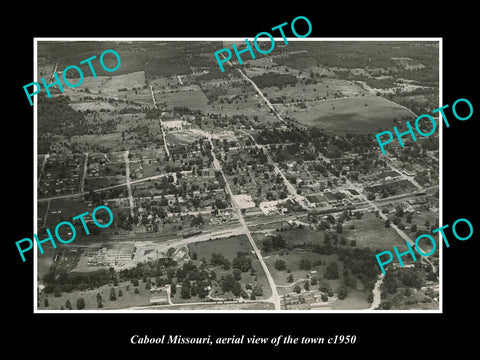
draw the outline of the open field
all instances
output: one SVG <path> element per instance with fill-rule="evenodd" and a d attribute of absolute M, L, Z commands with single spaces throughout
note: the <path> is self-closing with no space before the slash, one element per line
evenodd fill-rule
<path fill-rule="evenodd" d="M 145 289 L 145 285 L 141 280 L 138 287 L 139 294 L 134 294 L 134 286 L 129 282 L 124 282 L 120 283 L 115 288 L 117 299 L 114 301 L 110 300 L 110 294 L 112 285 L 106 285 L 94 290 L 90 290 L 80 291 L 76 290 L 69 293 L 62 293 L 60 297 L 55 297 L 54 294 L 45 294 L 43 293 L 38 296 L 39 303 L 38 310 L 59 310 L 62 305 L 66 309 L 65 304 L 68 298 L 72 305 L 72 309 L 77 310 L 76 305 L 77 299 L 81 297 L 85 299 L 85 310 L 96 310 L 98 309 L 96 297 L 98 292 L 101 294 L 103 301 L 103 307 L 99 310 L 118 309 L 123 309 L 136 306 L 144 306 L 149 305 L 150 295 L 150 291 Z M 46 297 L 48 297 L 49 306 L 45 307 L 44 302 Z M 119 290 L 122 290 L 123 295 L 119 297 Z M 128 285 L 129 290 L 126 289 Z"/>
<path fill-rule="evenodd" d="M 294 118 L 302 124 L 317 127 L 323 129 L 328 132 L 339 133 L 375 133 L 380 130 L 390 129 L 394 126 L 393 121 L 395 119 L 399 121 L 403 118 L 411 119 L 413 116 L 411 112 L 385 99 L 378 97 L 356 97 L 354 98 L 342 98 L 322 101 L 311 103 L 307 103 L 306 109 L 297 109 L 295 112 L 289 111 L 289 115 Z"/>
<path fill-rule="evenodd" d="M 378 249 L 381 250 L 391 250 L 395 246 L 403 246 L 405 242 L 392 228 L 386 228 L 382 219 L 376 217 L 374 213 L 365 213 L 361 220 L 356 220 L 346 221 L 343 226 L 344 231 L 343 235 L 349 240 L 355 240 L 358 247 L 369 247 L 374 251 Z M 355 229 L 349 229 L 350 224 L 354 224 Z"/>
<path fill-rule="evenodd" d="M 365 292 L 354 290 L 349 289 L 348 295 L 344 300 L 337 299 L 328 305 L 334 310 L 359 310 L 366 309 L 370 308 L 371 304 L 367 301 Z"/>
<path fill-rule="evenodd" d="M 182 88 L 175 90 L 162 90 L 154 87 L 154 92 L 156 100 L 161 103 L 165 102 L 167 106 L 171 109 L 175 107 L 184 107 L 187 103 L 190 110 L 203 110 L 207 108 L 207 104 L 208 100 L 205 95 L 200 88 L 196 85 L 192 85 L 186 89 Z"/>
<path fill-rule="evenodd" d="M 243 251 L 250 252 L 252 249 L 245 235 L 240 236 L 234 236 L 218 240 L 211 240 L 199 242 L 192 243 L 188 245 L 191 254 L 197 253 L 198 259 L 207 258 L 205 259 L 210 259 L 213 253 L 222 254 L 226 259 L 231 260 L 236 257 L 238 251 Z"/>
<path fill-rule="evenodd" d="M 323 255 L 311 252 L 298 252 L 292 251 L 285 255 L 273 255 L 268 257 L 264 257 L 266 263 L 275 281 L 276 285 L 281 286 L 285 286 L 290 284 L 285 280 L 292 273 L 294 282 L 300 279 L 307 279 L 311 271 L 317 271 L 316 275 L 320 280 L 323 276 L 327 264 L 334 261 L 338 261 L 338 255 Z M 313 265 L 310 270 L 300 270 L 299 264 L 302 259 L 308 259 L 313 263 L 321 261 L 323 265 Z M 285 261 L 287 270 L 291 270 L 291 272 L 276 270 L 274 265 L 277 260 L 281 260 Z M 342 267 L 339 262 L 339 274 L 342 275 Z M 334 280 L 330 280 L 330 282 L 334 282 Z"/>
<path fill-rule="evenodd" d="M 173 146 L 180 146 L 189 144 L 201 138 L 203 138 L 203 135 L 198 133 L 198 132 L 186 130 L 179 130 L 175 131 L 172 131 L 167 133 L 166 138 L 168 145 Z"/>

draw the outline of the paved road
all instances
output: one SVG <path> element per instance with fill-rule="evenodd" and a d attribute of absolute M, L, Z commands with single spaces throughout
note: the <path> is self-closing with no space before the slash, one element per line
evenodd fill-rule
<path fill-rule="evenodd" d="M 276 286 L 267 266 L 266 265 L 262 256 L 251 234 L 243 216 L 240 210 L 236 205 L 233 199 L 233 193 L 221 167 L 220 164 L 216 158 L 214 151 L 214 146 L 210 136 L 209 135 L 208 139 L 211 145 L 211 153 L 213 158 L 213 162 L 215 169 L 221 172 L 223 178 L 225 183 L 225 187 L 230 197 L 233 208 L 237 214 L 241 224 L 248 239 L 264 271 L 271 289 L 272 295 L 267 300 L 273 302 L 276 310 L 280 310 L 280 298 L 276 290 Z"/>
<path fill-rule="evenodd" d="M 252 84 L 255 89 L 261 97 L 272 111 L 275 116 L 281 121 L 286 124 L 288 123 L 283 119 L 270 102 L 264 95 L 262 92 L 254 82 L 245 74 L 239 69 L 237 69 L 244 78 Z"/>
<path fill-rule="evenodd" d="M 373 201 L 368 200 L 366 196 L 363 193 L 362 189 L 355 185 L 351 183 L 347 177 L 346 181 L 350 187 L 356 190 L 364 200 L 364 201 L 368 203 L 377 211 L 378 211 L 379 215 L 384 221 L 389 220 L 387 216 L 383 213 Z M 404 233 L 404 231 L 397 227 L 397 226 L 391 222 L 390 227 L 396 231 L 399 236 L 407 242 L 409 242 L 413 249 L 415 247 L 415 243 L 409 236 Z M 425 261 L 431 266 L 434 273 L 436 272 L 436 268 L 430 260 L 426 257 L 418 255 L 416 258 L 420 257 L 420 261 Z M 428 253 L 419 246 L 419 250 L 424 253 Z"/>
<path fill-rule="evenodd" d="M 38 177 L 37 186 L 39 186 L 44 170 L 47 161 L 48 159 L 49 155 L 48 153 L 44 155 L 44 157 L 40 171 L 40 173 Z"/>
<path fill-rule="evenodd" d="M 273 160 L 270 155 L 266 146 L 258 144 L 255 140 L 252 135 L 248 133 L 243 130 L 239 130 L 249 136 L 257 148 L 261 148 L 267 157 L 268 162 L 274 166 L 274 172 L 282 177 L 284 183 L 291 196 L 296 200 L 298 204 L 302 206 L 306 211 L 308 208 L 305 203 L 304 197 L 299 195 L 296 190 L 293 186 L 285 176 L 281 170 Z"/>
<path fill-rule="evenodd" d="M 85 156 L 85 160 L 84 164 L 83 173 L 81 181 L 79 190 L 80 192 L 84 192 L 84 188 L 85 180 L 87 172 L 88 154 L 89 154 L 88 152 L 84 154 Z"/>
<path fill-rule="evenodd" d="M 164 173 L 166 174 L 161 174 L 130 181 L 130 185 L 139 183 L 160 178 L 168 176 L 172 176 L 175 184 L 177 180 L 176 177 L 176 173 Z M 72 194 L 56 196 L 47 198 L 42 198 L 37 200 L 38 202 L 49 201 L 59 199 L 73 198 L 76 197 L 83 196 L 89 193 L 85 191 L 81 192 Z M 125 183 L 114 185 L 93 190 L 94 193 L 102 192 L 121 187 L 127 186 L 127 181 Z"/>
<path fill-rule="evenodd" d="M 168 157 L 170 157 L 170 154 L 165 136 L 165 132 L 163 129 L 162 121 L 160 120 L 159 119 L 160 125 L 160 126 L 164 143 L 164 145 L 165 151 Z M 151 92 L 153 103 L 155 109 L 158 109 L 156 102 L 155 96 L 153 91 L 153 87 L 154 86 L 150 85 Z"/>
<path fill-rule="evenodd" d="M 130 214 L 133 219 L 134 213 L 134 201 L 132 192 L 131 188 L 130 177 L 130 167 L 129 154 L 129 150 L 124 151 L 124 158 L 126 170 L 126 181 L 128 196 L 129 197 L 130 213 Z"/>
<path fill-rule="evenodd" d="M 384 276 L 383 272 L 378 278 L 375 284 L 373 291 L 372 290 L 373 296 L 373 301 L 370 308 L 367 310 L 374 310 L 379 306 L 381 302 L 381 299 L 380 294 L 381 296 L 380 286 L 382 285 L 384 277 Z"/>

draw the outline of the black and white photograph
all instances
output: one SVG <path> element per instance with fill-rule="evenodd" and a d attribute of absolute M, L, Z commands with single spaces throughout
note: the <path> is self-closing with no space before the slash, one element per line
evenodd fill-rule
<path fill-rule="evenodd" d="M 37 78 L 43 86 L 37 100 L 37 238 L 44 239 L 56 233 L 36 251 L 37 311 L 129 310 L 256 311 L 358 311 L 395 310 L 434 311 L 440 309 L 438 232 L 415 245 L 415 238 L 438 228 L 440 215 L 438 111 L 430 120 L 415 122 L 419 114 L 430 114 L 439 107 L 440 39 L 325 40 L 289 41 L 287 45 L 278 37 L 273 41 L 255 41 L 169 40 L 37 40 Z M 390 260 L 395 248 L 408 251 L 407 241 L 428 257 L 412 254 Z M 222 50 L 234 58 L 221 64 L 212 54 Z M 376 136 L 379 132 L 394 133 L 405 133 L 394 140 Z M 104 210 L 93 211 L 99 206 L 108 206 L 111 214 Z M 408 134 L 408 123 L 417 129 Z"/>

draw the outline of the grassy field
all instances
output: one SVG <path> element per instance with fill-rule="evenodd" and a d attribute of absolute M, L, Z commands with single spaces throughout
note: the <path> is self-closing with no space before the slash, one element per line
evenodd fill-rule
<path fill-rule="evenodd" d="M 145 289 L 145 285 L 141 280 L 138 289 L 140 294 L 134 294 L 134 286 L 129 282 L 123 282 L 115 287 L 117 298 L 115 301 L 111 301 L 109 296 L 112 286 L 110 285 L 103 286 L 97 289 L 93 290 L 80 291 L 76 290 L 69 293 L 62 293 L 60 297 L 56 297 L 52 294 L 47 295 L 43 293 L 38 296 L 39 302 L 38 310 L 59 310 L 62 304 L 66 310 L 65 304 L 67 299 L 71 302 L 73 310 L 77 310 L 76 303 L 78 298 L 83 297 L 85 301 L 85 310 L 98 310 L 123 309 L 135 306 L 144 306 L 149 304 L 150 295 L 150 291 Z M 103 299 L 103 308 L 98 309 L 96 297 L 99 292 Z M 49 306 L 45 307 L 44 302 L 46 297 L 48 297 Z M 122 290 L 123 296 L 119 297 L 118 294 L 120 289 Z M 127 286 L 129 286 L 129 290 L 127 290 Z"/>
<path fill-rule="evenodd" d="M 370 308 L 370 303 L 366 300 L 366 296 L 365 292 L 358 291 L 349 289 L 348 296 L 342 300 L 338 299 L 328 305 L 334 310 L 357 310 L 366 309 Z"/>
<path fill-rule="evenodd" d="M 311 252 L 296 252 L 292 251 L 287 255 L 272 255 L 268 257 L 264 257 L 265 261 L 270 272 L 275 281 L 276 285 L 283 286 L 290 284 L 285 280 L 292 273 L 294 282 L 300 279 L 306 279 L 310 272 L 310 271 L 315 270 L 319 279 L 323 278 L 323 274 L 328 263 L 339 260 L 337 255 L 322 255 Z M 322 261 L 322 265 L 312 266 L 310 270 L 300 270 L 299 265 L 301 259 L 307 259 L 313 262 L 320 260 Z M 280 259 L 286 262 L 286 269 L 290 269 L 291 273 L 276 270 L 274 264 Z M 342 275 L 342 266 L 339 266 L 339 274 Z"/>
<path fill-rule="evenodd" d="M 65 199 L 51 200 L 50 205 L 46 226 L 46 228 L 53 227 L 52 232 L 57 224 L 64 219 L 68 220 L 84 212 L 93 210 L 94 209 L 89 209 L 85 201 L 81 198 L 75 198 L 73 199 Z"/>
<path fill-rule="evenodd" d="M 208 105 L 207 104 L 208 100 L 205 95 L 200 88 L 196 85 L 192 85 L 185 89 L 181 88 L 176 90 L 162 90 L 155 87 L 155 96 L 157 101 L 162 103 L 165 102 L 170 110 L 176 107 L 182 107 L 186 106 L 192 110 L 202 110 L 207 109 Z"/>
<path fill-rule="evenodd" d="M 343 235 L 349 240 L 354 240 L 357 242 L 357 246 L 368 247 L 375 251 L 376 249 L 383 250 L 391 250 L 393 246 L 404 245 L 404 241 L 392 228 L 386 228 L 383 220 L 377 219 L 374 213 L 364 213 L 362 220 L 356 220 L 346 221 L 343 225 L 344 230 Z M 355 227 L 355 229 L 348 229 L 352 223 Z"/>
<path fill-rule="evenodd" d="M 302 124 L 317 127 L 333 133 L 346 133 L 350 132 L 363 133 L 375 133 L 380 130 L 386 129 L 390 129 L 394 126 L 393 119 L 401 120 L 402 117 L 412 118 L 413 116 L 411 112 L 385 99 L 378 97 L 356 97 L 354 98 L 343 98 L 314 102 L 309 102 L 306 109 L 297 109 L 295 112 L 289 111 L 289 115 L 294 118 Z"/>
<path fill-rule="evenodd" d="M 169 132 L 166 136 L 166 138 L 168 145 L 172 146 L 183 145 L 187 145 L 203 137 L 202 135 L 196 132 L 187 130 L 177 130 L 179 131 L 175 131 Z"/>
<path fill-rule="evenodd" d="M 189 244 L 188 247 L 191 253 L 197 253 L 198 259 L 206 258 L 208 261 L 213 253 L 222 254 L 226 259 L 231 260 L 236 257 L 238 251 L 250 252 L 252 249 L 245 235 L 241 236 L 235 236 L 218 240 L 211 240 L 193 243 Z"/>

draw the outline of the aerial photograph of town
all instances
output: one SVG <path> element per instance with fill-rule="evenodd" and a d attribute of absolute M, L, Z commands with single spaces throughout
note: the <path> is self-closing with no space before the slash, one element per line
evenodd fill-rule
<path fill-rule="evenodd" d="M 290 312 L 439 311 L 441 302 L 439 246 L 429 258 L 403 256 L 403 265 L 396 258 L 382 271 L 375 255 L 383 251 L 407 250 L 406 242 L 439 227 L 440 211 L 439 131 L 414 141 L 408 135 L 387 145 L 383 155 L 375 134 L 396 127 L 404 133 L 420 114 L 429 114 L 440 105 L 440 45 L 438 40 L 345 40 L 311 39 L 277 44 L 269 54 L 243 52 L 241 64 L 234 54 L 221 71 L 214 52 L 234 45 L 245 51 L 245 40 L 115 39 L 36 40 L 36 82 L 52 80 L 52 75 L 72 65 L 80 67 L 84 76 L 80 86 L 50 87 L 51 98 L 43 91 L 36 95 L 36 234 L 44 240 L 62 220 L 74 223 L 77 238 L 70 243 L 42 244 L 44 253 L 35 252 L 35 310 L 40 311 L 111 311 L 140 312 L 183 311 Z M 112 48 L 119 55 L 122 64 L 112 73 L 98 63 L 100 54 Z M 72 221 L 75 216 L 92 211 L 100 205 L 112 210 L 113 222 L 107 228 L 94 225 L 108 220 L 100 210 L 95 222 L 91 215 Z M 103 58 L 106 68 L 114 68 L 117 59 L 109 54 Z M 79 82 L 78 73 L 70 69 L 67 78 L 72 83 Z M 61 236 L 66 239 L 72 234 L 63 226 Z M 95 74 L 84 60 L 92 57 Z M 426 242 L 421 244 L 427 253 L 434 245 Z M 425 134 L 433 126 L 425 122 Z"/>

